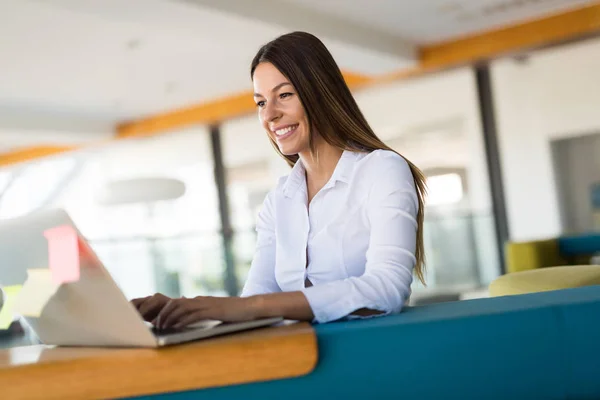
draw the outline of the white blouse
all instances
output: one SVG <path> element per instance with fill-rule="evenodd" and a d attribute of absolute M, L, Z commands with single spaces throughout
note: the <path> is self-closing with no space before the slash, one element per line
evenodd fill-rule
<path fill-rule="evenodd" d="M 258 217 L 256 251 L 242 295 L 246 296 L 277 292 L 302 291 L 311 306 L 316 322 L 322 323 L 342 318 L 361 308 L 377 310 L 385 314 L 399 312 L 410 295 L 416 248 L 418 200 L 412 174 L 406 161 L 393 151 L 377 150 L 370 153 L 344 151 L 329 182 L 316 194 L 308 207 L 305 171 L 301 161 L 297 162 L 289 176 L 281 178 L 277 187 L 268 194 Z M 314 285 L 305 287 L 306 278 Z"/>

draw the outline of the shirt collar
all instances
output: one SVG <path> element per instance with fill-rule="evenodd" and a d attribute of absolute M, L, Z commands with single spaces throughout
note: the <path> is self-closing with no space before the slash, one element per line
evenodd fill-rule
<path fill-rule="evenodd" d="M 299 188 L 302 188 L 302 185 L 305 181 L 305 169 L 300 159 L 299 158 L 297 162 L 296 162 L 283 186 L 283 192 L 285 196 L 291 198 L 295 195 Z M 306 185 L 304 184 L 304 188 Z"/>
<path fill-rule="evenodd" d="M 325 188 L 333 187 L 337 181 L 346 183 L 350 182 L 351 177 L 354 167 L 354 163 L 360 158 L 362 158 L 362 153 L 354 152 L 349 150 L 345 150 L 337 164 L 330 180 L 324 187 Z M 299 159 L 294 166 L 285 183 L 284 182 L 283 191 L 285 196 L 291 198 L 296 194 L 299 189 L 306 191 L 306 170 L 300 159 Z"/>

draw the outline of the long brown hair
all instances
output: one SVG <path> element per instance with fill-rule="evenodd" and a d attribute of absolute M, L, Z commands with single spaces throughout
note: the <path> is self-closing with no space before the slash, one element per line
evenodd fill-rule
<path fill-rule="evenodd" d="M 385 145 L 376 135 L 364 117 L 349 89 L 337 64 L 324 44 L 316 36 L 303 32 L 293 32 L 279 37 L 261 47 L 251 63 L 251 79 L 256 68 L 260 63 L 267 62 L 272 64 L 286 77 L 295 88 L 305 112 L 311 132 L 309 136 L 310 147 L 314 154 L 313 126 L 327 143 L 342 150 L 365 152 L 381 149 L 397 152 Z M 423 232 L 424 212 L 424 197 L 426 193 L 425 176 L 415 165 L 405 158 L 411 170 L 417 190 L 418 200 L 416 258 L 415 273 L 421 282 L 425 283 L 424 274 L 425 262 Z M 270 139 L 275 150 L 292 166 L 298 161 L 299 155 L 283 155 L 274 141 Z"/>

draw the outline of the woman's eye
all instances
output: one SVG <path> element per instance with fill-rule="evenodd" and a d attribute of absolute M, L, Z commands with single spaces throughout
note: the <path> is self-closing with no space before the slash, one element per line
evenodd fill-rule
<path fill-rule="evenodd" d="M 293 95 L 292 93 L 287 92 L 285 93 L 280 94 L 280 98 L 283 98 L 281 99 L 289 97 Z"/>
<path fill-rule="evenodd" d="M 265 102 L 264 101 L 260 101 L 255 104 L 260 108 L 264 107 Z"/>

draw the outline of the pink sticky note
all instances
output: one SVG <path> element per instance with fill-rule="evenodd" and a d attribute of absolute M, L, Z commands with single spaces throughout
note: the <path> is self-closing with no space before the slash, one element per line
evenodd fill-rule
<path fill-rule="evenodd" d="M 64 283 L 77 282 L 80 277 L 79 239 L 76 230 L 71 226 L 67 225 L 63 225 L 46 230 L 44 234 L 48 242 L 49 269 L 51 270 L 52 280 L 57 283 Z"/>

